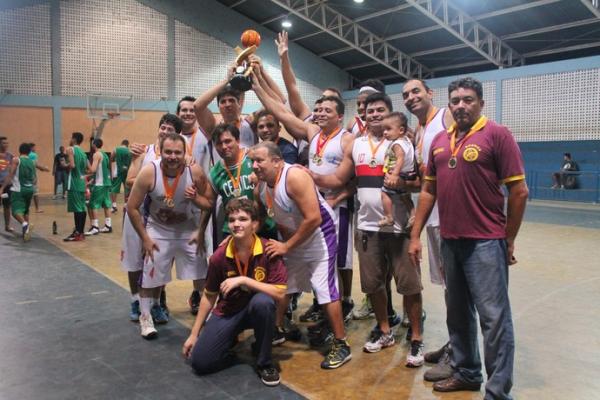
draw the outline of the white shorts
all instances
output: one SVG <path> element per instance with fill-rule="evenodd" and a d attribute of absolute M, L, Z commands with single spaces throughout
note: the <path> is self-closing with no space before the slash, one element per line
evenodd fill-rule
<path fill-rule="evenodd" d="M 443 262 L 441 255 L 441 245 L 440 226 L 427 226 L 426 228 L 428 248 L 428 256 L 430 275 L 430 281 L 434 284 L 445 286 Z"/>
<path fill-rule="evenodd" d="M 341 206 L 336 206 L 334 210 L 337 222 L 336 227 L 336 232 L 338 240 L 336 263 L 337 268 L 341 270 L 352 270 L 353 266 L 353 215 L 356 213 L 350 213 L 349 208 L 345 205 Z"/>
<path fill-rule="evenodd" d="M 126 211 L 125 210 L 123 229 L 121 243 L 121 267 L 127 272 L 134 272 L 141 271 L 143 267 L 142 243 L 141 239 L 135 230 Z"/>
<path fill-rule="evenodd" d="M 189 244 L 189 239 L 163 239 L 151 238 L 160 249 L 154 251 L 154 261 L 147 259 L 143 266 L 142 282 L 141 288 L 153 288 L 165 285 L 171 281 L 171 271 L 174 260 L 176 266 L 176 275 L 179 280 L 189 280 L 206 279 L 208 267 L 207 265 L 206 254 L 203 252 L 196 254 L 197 248 L 196 244 Z"/>
<path fill-rule="evenodd" d="M 335 265 L 336 264 L 335 251 L 330 257 L 314 260 L 303 257 L 299 252 L 294 251 L 284 257 L 288 277 L 287 284 L 287 293 L 309 292 L 314 291 L 319 304 L 326 304 L 340 299 L 339 290 L 338 276 Z"/>

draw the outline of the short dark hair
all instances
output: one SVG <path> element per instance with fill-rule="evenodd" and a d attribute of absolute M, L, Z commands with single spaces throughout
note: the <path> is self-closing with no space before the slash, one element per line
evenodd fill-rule
<path fill-rule="evenodd" d="M 570 158 L 571 158 L 571 153 L 567 152 L 563 154 L 565 155 L 563 156 Z"/>
<path fill-rule="evenodd" d="M 195 102 L 196 100 L 196 98 L 192 96 L 183 96 L 179 101 L 177 105 L 176 114 L 180 114 L 179 113 L 181 109 L 181 103 L 184 101 L 188 101 Z"/>
<path fill-rule="evenodd" d="M 121 145 L 127 146 L 129 145 L 129 141 L 127 139 L 123 139 L 125 140 L 122 140 Z"/>
<path fill-rule="evenodd" d="M 3 136 L 0 136 L 0 141 L 7 140 L 7 137 Z"/>
<path fill-rule="evenodd" d="M 183 125 L 182 121 L 177 115 L 169 113 L 165 113 L 161 118 L 158 125 L 159 127 L 164 123 L 166 123 L 172 125 L 177 133 L 180 133 L 182 129 Z"/>
<path fill-rule="evenodd" d="M 385 86 L 383 82 L 381 80 L 377 79 L 368 79 L 366 80 L 360 84 L 360 88 L 368 86 L 373 88 L 377 90 L 378 92 L 385 93 Z"/>
<path fill-rule="evenodd" d="M 471 77 L 465 77 L 456 80 L 450 83 L 448 87 L 448 96 L 453 91 L 459 88 L 468 89 L 474 90 L 477 95 L 479 99 L 483 99 L 483 88 L 481 82 Z"/>
<path fill-rule="evenodd" d="M 72 135 L 72 140 L 73 138 L 78 145 L 82 143 L 84 139 L 84 135 L 80 132 L 73 132 Z"/>
<path fill-rule="evenodd" d="M 26 155 L 30 154 L 31 150 L 31 144 L 29 143 L 21 143 L 19 147 L 19 153 L 22 154 Z"/>
<path fill-rule="evenodd" d="M 328 87 L 324 89 L 323 92 L 327 91 L 331 91 L 335 93 L 336 93 L 337 97 L 341 99 L 342 96 L 340 91 L 336 88 L 332 87 Z"/>
<path fill-rule="evenodd" d="M 216 143 L 224 132 L 229 132 L 233 136 L 236 141 L 239 141 L 240 135 L 239 129 L 233 124 L 221 123 L 214 127 L 212 134 L 212 139 L 213 143 Z"/>
<path fill-rule="evenodd" d="M 169 133 L 162 138 L 159 145 L 160 147 L 161 152 L 162 152 L 165 140 L 178 141 L 180 141 L 183 145 L 184 150 L 184 154 L 185 154 L 187 146 L 187 144 L 185 138 L 181 135 L 177 133 Z"/>
<path fill-rule="evenodd" d="M 242 211 L 247 213 L 250 217 L 252 221 L 258 221 L 259 217 L 257 208 L 252 200 L 245 198 L 233 198 L 226 204 L 225 211 L 227 217 L 232 213 L 238 211 Z"/>
<path fill-rule="evenodd" d="M 221 99 L 222 98 L 226 96 L 231 96 L 235 97 L 238 101 L 239 102 L 240 101 L 241 93 L 237 90 L 232 87 L 228 84 L 222 89 L 218 92 L 217 97 L 217 102 L 219 103 Z"/>
<path fill-rule="evenodd" d="M 384 93 L 378 92 L 377 93 L 373 93 L 368 96 L 365 101 L 365 108 L 367 108 L 370 103 L 378 102 L 379 101 L 383 101 L 391 113 L 393 110 L 393 105 L 391 100 L 389 96 Z"/>
<path fill-rule="evenodd" d="M 339 115 L 343 115 L 345 111 L 345 106 L 343 102 L 339 97 L 333 96 L 326 96 L 321 98 L 321 103 L 327 101 L 331 101 L 336 103 L 336 111 Z"/>
<path fill-rule="evenodd" d="M 397 112 L 392 112 L 385 117 L 385 119 L 392 119 L 390 118 L 396 119 L 400 122 L 400 126 L 404 128 L 406 130 L 408 127 L 408 120 L 405 114 L 401 112 L 395 111 Z"/>
<path fill-rule="evenodd" d="M 103 143 L 102 139 L 98 138 L 97 138 L 93 140 L 93 145 L 97 148 L 99 149 L 103 147 Z"/>
<path fill-rule="evenodd" d="M 260 109 L 255 115 L 254 119 L 254 123 L 257 125 L 260 118 L 262 118 L 268 116 L 272 116 L 276 123 L 279 124 L 279 121 L 275 115 L 270 111 L 265 109 Z"/>
<path fill-rule="evenodd" d="M 32 149 L 33 148 L 37 145 L 35 143 L 31 142 L 30 141 L 29 145 Z"/>

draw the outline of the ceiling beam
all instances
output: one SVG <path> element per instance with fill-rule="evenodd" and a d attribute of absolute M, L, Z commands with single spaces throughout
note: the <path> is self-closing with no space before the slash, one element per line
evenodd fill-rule
<path fill-rule="evenodd" d="M 600 19 L 600 0 L 580 0 L 590 11 L 595 17 Z"/>
<path fill-rule="evenodd" d="M 342 70 L 347 71 L 358 69 L 379 65 L 379 62 L 372 61 L 374 62 L 368 62 L 360 64 L 353 65 L 345 68 Z"/>
<path fill-rule="evenodd" d="M 310 3 L 306 0 L 302 1 L 286 0 L 270 0 L 275 4 L 299 18 L 326 32 L 343 43 L 397 74 L 405 78 L 430 76 L 430 71 L 427 67 L 416 61 L 409 56 L 358 24 L 329 6 L 324 2 L 316 2 Z"/>
<path fill-rule="evenodd" d="M 230 8 L 234 8 L 246 2 L 248 0 L 240 0 L 234 3 L 229 6 Z"/>
<path fill-rule="evenodd" d="M 583 26 L 600 22 L 600 19 L 596 18 L 588 18 L 590 19 L 581 20 L 562 24 L 544 27 L 542 28 L 536 29 L 505 35 L 500 38 L 503 40 L 510 40 L 549 32 Z"/>
<path fill-rule="evenodd" d="M 489 64 L 491 63 L 487 60 L 481 60 L 479 61 L 467 62 L 459 64 L 454 64 L 441 67 L 433 68 L 432 67 L 432 71 L 436 72 L 441 71 L 457 69 L 467 67 Z"/>
<path fill-rule="evenodd" d="M 451 4 L 448 0 L 405 0 L 422 13 L 437 24 L 478 53 L 483 57 L 498 67 L 507 67 L 523 63 L 523 57 L 498 37 L 485 28 L 471 17 Z M 454 26 L 449 22 L 454 19 L 458 20 L 458 26 Z"/>
<path fill-rule="evenodd" d="M 565 52 L 569 51 L 573 51 L 596 47 L 600 47 L 600 41 L 595 42 L 587 43 L 582 44 L 556 48 L 552 49 L 543 50 L 530 52 L 523 55 L 526 57 L 531 57 L 538 56 L 547 55 Z"/>

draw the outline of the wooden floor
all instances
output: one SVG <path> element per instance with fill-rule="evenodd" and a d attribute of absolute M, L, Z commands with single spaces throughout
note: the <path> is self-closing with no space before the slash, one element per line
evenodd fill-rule
<path fill-rule="evenodd" d="M 525 221 L 516 245 L 517 265 L 511 267 L 510 290 L 517 341 L 513 395 L 518 399 L 600 399 L 600 382 L 597 378 L 600 364 L 600 229 Z M 409 369 L 403 366 L 408 348 L 404 339 L 405 329 L 397 331 L 397 345 L 376 354 L 362 353 L 362 347 L 374 320 L 350 322 L 348 331 L 353 353 L 353 361 L 338 370 L 324 371 L 318 367 L 323 357 L 304 343 L 286 343 L 273 351 L 282 371 L 282 381 L 298 393 L 313 399 L 362 399 L 369 398 L 420 399 L 479 399 L 484 394 L 468 392 L 441 394 L 432 391 L 432 386 L 421 378 L 428 367 Z M 65 243 L 61 240 L 73 229 L 72 215 L 67 213 L 64 201 L 47 199 L 42 202 L 44 213 L 32 214 L 34 233 L 57 245 L 118 285 L 127 288 L 127 276 L 119 267 L 121 229 L 120 214 L 113 219 L 114 233 L 88 238 L 85 242 Z M 446 342 L 445 314 L 441 288 L 430 284 L 426 259 L 423 267 L 424 303 L 427 314 L 424 334 L 426 351 L 436 349 Z M 173 281 L 167 289 L 172 316 L 189 327 L 193 321 L 186 303 L 192 283 Z M 546 210 L 530 204 L 531 212 L 537 211 L 535 221 L 539 221 L 540 210 L 553 217 L 564 211 L 564 207 L 550 207 Z M 129 297 L 123 296 L 121 309 L 115 311 L 123 314 L 123 324 L 130 324 L 128 317 Z M 354 299 L 358 307 L 361 297 L 357 272 L 354 278 Z M 600 209 L 592 206 L 583 211 L 600 220 Z M 309 295 L 301 297 L 300 313 L 308 306 Z M 53 220 L 57 222 L 59 235 L 52 235 L 51 228 Z M 578 217 L 574 208 L 567 217 L 569 221 Z M 394 303 L 400 311 L 400 297 L 394 294 Z M 23 244 L 24 251 L 31 244 Z"/>

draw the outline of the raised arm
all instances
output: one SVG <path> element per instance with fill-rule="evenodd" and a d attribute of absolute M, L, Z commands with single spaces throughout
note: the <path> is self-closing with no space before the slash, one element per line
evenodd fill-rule
<path fill-rule="evenodd" d="M 310 108 L 304 103 L 300 95 L 295 76 L 289 59 L 288 38 L 288 33 L 284 31 L 278 34 L 278 37 L 275 41 L 280 59 L 281 71 L 288 95 L 290 107 L 295 116 L 303 120 L 310 116 L 311 112 Z"/>
<path fill-rule="evenodd" d="M 253 72 L 253 89 L 261 102 L 266 109 L 273 113 L 278 120 L 283 124 L 288 132 L 296 139 L 309 141 L 318 132 L 319 128 L 298 118 L 287 109 L 283 103 L 268 95 L 264 88 L 266 84 L 262 78 L 262 74 L 260 72 L 260 68 L 259 68 Z"/>

